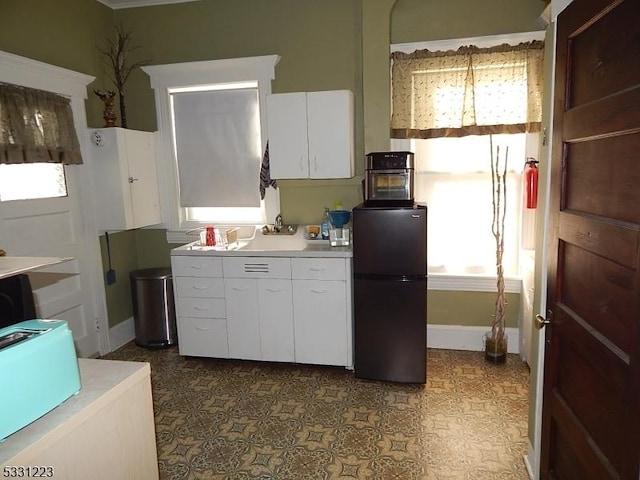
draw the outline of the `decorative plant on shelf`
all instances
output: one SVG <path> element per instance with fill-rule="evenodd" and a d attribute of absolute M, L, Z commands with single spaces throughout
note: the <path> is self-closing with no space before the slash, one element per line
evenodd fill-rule
<path fill-rule="evenodd" d="M 494 313 L 492 318 L 491 329 L 485 336 L 485 360 L 495 363 L 505 363 L 507 356 L 507 343 L 508 339 L 505 330 L 506 307 L 507 303 L 505 291 L 503 262 L 504 242 L 504 231 L 506 212 L 506 178 L 508 163 L 508 146 L 505 150 L 504 161 L 500 161 L 500 149 L 497 145 L 494 157 L 493 140 L 490 135 L 493 216 L 492 223 L 492 232 L 495 240 L 496 252 L 496 264 L 497 288 Z"/>
<path fill-rule="evenodd" d="M 132 37 L 130 32 L 126 32 L 121 24 L 116 30 L 116 36 L 115 40 L 109 40 L 107 49 L 102 49 L 98 48 L 99 52 L 106 58 L 108 64 L 111 69 L 111 79 L 116 87 L 119 98 L 119 104 L 121 123 L 122 128 L 127 128 L 126 109 L 125 105 L 124 86 L 133 70 L 142 66 L 148 65 L 151 61 L 145 60 L 129 64 L 131 53 L 140 48 L 131 44 Z"/>

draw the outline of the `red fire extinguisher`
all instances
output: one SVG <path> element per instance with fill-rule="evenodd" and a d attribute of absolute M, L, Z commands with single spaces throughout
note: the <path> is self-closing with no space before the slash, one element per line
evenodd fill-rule
<path fill-rule="evenodd" d="M 524 174 L 525 182 L 526 208 L 530 209 L 534 209 L 537 207 L 538 189 L 538 170 L 537 165 L 539 162 L 530 156 L 526 161 L 526 165 Z"/>

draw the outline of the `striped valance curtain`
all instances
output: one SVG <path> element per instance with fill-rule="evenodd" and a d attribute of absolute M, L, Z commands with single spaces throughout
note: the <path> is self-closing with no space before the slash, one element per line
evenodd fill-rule
<path fill-rule="evenodd" d="M 49 92 L 13 85 L 0 83 L 0 164 L 45 163 L 82 164 L 80 149 L 73 120 L 73 116 L 69 98 Z"/>
<path fill-rule="evenodd" d="M 440 51 L 418 50 L 412 53 L 392 52 L 392 105 L 391 138 L 419 138 L 456 137 L 487 134 L 532 132 L 539 131 L 541 127 L 544 46 L 542 41 L 532 41 L 513 46 L 506 44 L 489 48 L 466 46 L 454 51 Z"/>

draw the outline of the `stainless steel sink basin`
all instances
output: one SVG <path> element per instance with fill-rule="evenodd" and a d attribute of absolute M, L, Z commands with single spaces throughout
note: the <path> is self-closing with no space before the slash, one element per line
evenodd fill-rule
<path fill-rule="evenodd" d="M 280 227 L 273 225 L 264 225 L 261 230 L 262 235 L 294 235 L 297 233 L 298 225 L 283 225 Z"/>

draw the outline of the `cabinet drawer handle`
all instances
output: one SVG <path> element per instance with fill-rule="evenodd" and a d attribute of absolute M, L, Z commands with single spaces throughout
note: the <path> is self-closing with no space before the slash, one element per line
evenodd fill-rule
<path fill-rule="evenodd" d="M 197 325 L 196 330 L 201 331 L 208 331 L 213 329 L 209 327 L 204 327 L 198 326 Z"/>
<path fill-rule="evenodd" d="M 206 286 L 196 285 L 195 284 L 192 288 L 196 290 L 205 290 L 209 287 Z"/>
<path fill-rule="evenodd" d="M 266 290 L 269 292 L 273 293 L 282 292 L 283 290 L 284 289 L 278 288 L 279 289 L 271 288 L 267 288 Z"/>
<path fill-rule="evenodd" d="M 204 307 L 198 306 L 193 306 L 194 310 L 201 311 L 205 311 L 209 309 L 209 307 L 208 306 Z"/>
<path fill-rule="evenodd" d="M 319 272 L 326 271 L 326 267 L 310 267 L 309 271 Z"/>
<path fill-rule="evenodd" d="M 321 290 L 311 289 L 310 292 L 313 293 L 319 294 L 323 294 L 327 293 L 327 290 Z"/>
<path fill-rule="evenodd" d="M 236 287 L 232 287 L 233 292 L 234 291 L 241 292 L 248 291 L 248 288 L 242 288 Z"/>
<path fill-rule="evenodd" d="M 191 265 L 190 268 L 195 269 L 202 269 L 205 267 L 202 265 Z"/>

